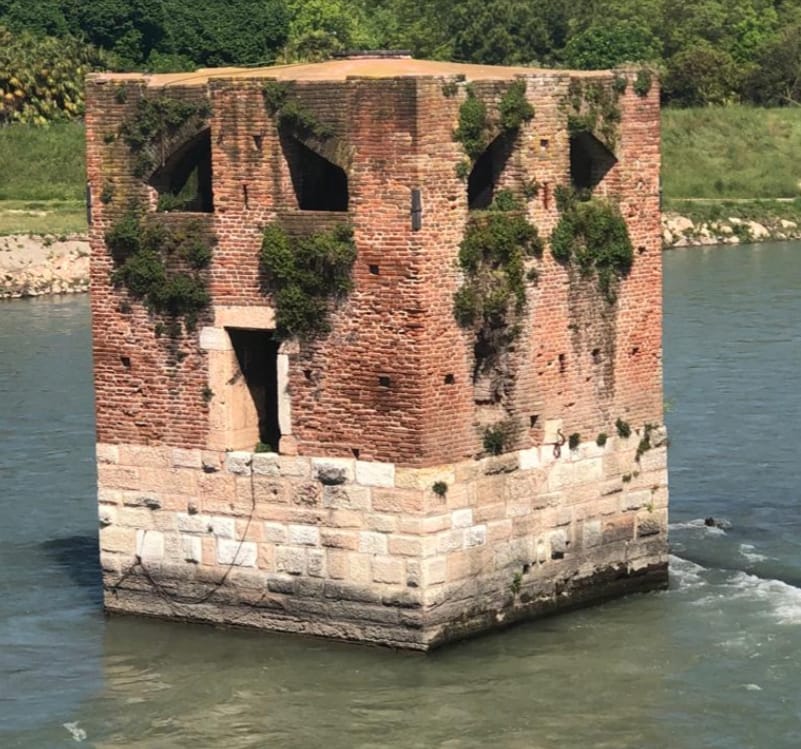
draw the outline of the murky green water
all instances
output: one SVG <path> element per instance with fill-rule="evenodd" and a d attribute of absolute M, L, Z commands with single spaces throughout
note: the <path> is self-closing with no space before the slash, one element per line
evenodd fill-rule
<path fill-rule="evenodd" d="M 801 244 L 674 251 L 666 256 L 666 393 L 670 401 L 673 581 L 668 592 L 633 597 L 461 644 L 427 657 L 301 639 L 120 618 L 103 619 L 96 554 L 88 309 L 87 299 L 17 301 L 0 305 L 0 747 L 249 747 L 526 747 L 664 747 L 674 749 L 760 747 L 796 749 L 801 745 L 801 473 L 797 425 L 801 423 Z M 726 531 L 707 529 L 698 521 L 710 514 L 732 523 Z"/>

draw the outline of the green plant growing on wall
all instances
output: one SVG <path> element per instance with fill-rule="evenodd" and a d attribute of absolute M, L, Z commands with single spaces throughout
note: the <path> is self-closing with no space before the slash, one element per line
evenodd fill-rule
<path fill-rule="evenodd" d="M 525 99 L 526 81 L 521 79 L 512 83 L 499 101 L 497 118 L 491 117 L 486 104 L 477 96 L 474 86 L 469 84 L 465 87 L 466 97 L 460 106 L 458 124 L 453 134 L 453 139 L 461 144 L 470 161 L 469 166 L 456 170 L 460 177 L 465 178 L 473 164 L 489 145 L 493 131 L 499 129 L 503 133 L 514 135 L 524 122 L 531 120 L 535 114 L 533 106 Z"/>
<path fill-rule="evenodd" d="M 631 432 L 630 425 L 625 421 L 620 418 L 618 418 L 615 423 L 617 433 L 620 438 L 626 439 L 630 436 Z"/>
<path fill-rule="evenodd" d="M 499 455 L 506 451 L 511 447 L 515 440 L 519 431 L 519 425 L 513 418 L 507 418 L 484 428 L 482 442 L 485 452 L 491 455 Z"/>
<path fill-rule="evenodd" d="M 618 102 L 621 91 L 616 79 L 609 86 L 597 81 L 583 82 L 574 78 L 569 84 L 567 99 L 568 114 L 567 121 L 569 136 L 574 137 L 585 132 L 595 135 L 613 152 L 619 136 L 619 127 L 621 119 L 621 113 Z"/>
<path fill-rule="evenodd" d="M 602 447 L 606 444 L 608 440 L 608 435 L 604 432 L 602 432 L 597 435 L 596 442 L 597 446 Z"/>
<path fill-rule="evenodd" d="M 454 140 L 460 143 L 471 161 L 475 161 L 486 148 L 489 142 L 489 132 L 490 124 L 486 106 L 482 100 L 478 98 L 472 85 L 466 85 L 466 97 L 459 109 L 459 116 L 458 125 L 453 134 Z"/>
<path fill-rule="evenodd" d="M 197 132 L 205 125 L 211 112 L 207 102 L 198 103 L 186 101 L 163 95 L 151 98 L 144 97 L 139 100 L 134 115 L 123 123 L 120 129 L 120 137 L 136 156 L 133 168 L 135 176 L 142 178 L 165 160 L 167 153 L 167 142 L 186 126 L 192 124 Z"/>
<path fill-rule="evenodd" d="M 635 458 L 638 462 L 642 456 L 653 447 L 651 440 L 652 432 L 656 430 L 657 426 L 649 423 L 644 426 L 643 433 L 637 448 Z"/>
<path fill-rule="evenodd" d="M 474 330 L 479 349 L 485 352 L 483 364 L 491 363 L 518 335 L 517 318 L 526 306 L 526 281 L 534 279 L 533 273 L 526 271 L 526 260 L 541 257 L 543 245 L 536 228 L 527 221 L 520 208 L 519 199 L 502 191 L 488 211 L 471 213 L 459 251 L 458 262 L 464 274 L 464 282 L 454 295 L 454 315 L 460 326 Z"/>
<path fill-rule="evenodd" d="M 116 265 L 110 278 L 115 286 L 126 288 L 134 298 L 141 299 L 151 313 L 167 315 L 172 318 L 167 328 L 172 338 L 181 333 L 177 318 L 182 318 L 187 331 L 194 329 L 199 313 L 208 306 L 210 299 L 203 273 L 211 261 L 212 249 L 217 240 L 198 220 L 172 227 L 165 226 L 154 217 L 144 217 L 137 206 L 132 206 L 105 234 L 106 245 Z M 157 336 L 165 331 L 164 323 L 157 323 Z"/>
<path fill-rule="evenodd" d="M 534 107 L 526 100 L 526 80 L 518 79 L 509 87 L 499 102 L 500 127 L 507 132 L 518 130 L 524 122 L 530 121 L 535 115 Z"/>
<path fill-rule="evenodd" d="M 616 301 L 616 286 L 618 281 L 629 273 L 634 257 L 633 248 L 625 221 L 617 206 L 605 200 L 593 197 L 586 199 L 575 193 L 569 194 L 561 199 L 562 215 L 551 236 L 551 250 L 554 258 L 563 265 L 575 264 L 582 276 L 596 275 L 599 290 L 611 305 Z"/>
<path fill-rule="evenodd" d="M 274 295 L 277 334 L 283 338 L 296 336 L 302 339 L 308 339 L 330 332 L 329 313 L 330 301 L 343 297 L 352 289 L 351 269 L 356 257 L 352 226 L 346 223 L 339 224 L 330 229 L 304 237 L 292 237 L 279 225 L 274 223 L 265 227 L 260 255 L 260 263 L 266 279 L 266 286 Z"/>
<path fill-rule="evenodd" d="M 580 433 L 572 433 L 568 439 L 568 445 L 570 450 L 572 451 L 576 450 L 579 446 L 581 441 Z"/>
<path fill-rule="evenodd" d="M 319 140 L 324 140 L 331 137 L 334 133 L 331 127 L 319 121 L 316 116 L 301 105 L 296 99 L 291 97 L 291 89 L 288 84 L 275 81 L 268 81 L 263 86 L 262 93 L 266 111 L 274 118 L 280 127 L 293 131 L 303 137 L 313 137 Z"/>
<path fill-rule="evenodd" d="M 512 578 L 510 585 L 510 591 L 514 596 L 518 595 L 520 591 L 522 586 L 523 576 L 521 572 L 515 572 Z"/>
<path fill-rule="evenodd" d="M 651 89 L 653 81 L 652 72 L 646 68 L 641 68 L 637 73 L 633 85 L 633 89 L 636 94 L 641 97 L 647 96 Z"/>
<path fill-rule="evenodd" d="M 436 481 L 432 486 L 432 490 L 434 494 L 440 497 L 446 496 L 448 489 L 448 484 L 443 481 Z"/>

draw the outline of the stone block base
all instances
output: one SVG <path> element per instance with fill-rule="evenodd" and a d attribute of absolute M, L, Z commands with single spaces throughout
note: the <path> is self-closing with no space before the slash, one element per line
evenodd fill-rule
<path fill-rule="evenodd" d="M 410 468 L 355 460 L 104 444 L 98 446 L 101 556 L 107 610 L 168 618 L 298 633 L 419 650 L 526 619 L 636 591 L 663 587 L 667 581 L 667 484 L 665 431 L 650 429 L 647 450 L 640 435 L 555 450 L 552 445 L 431 468 Z"/>

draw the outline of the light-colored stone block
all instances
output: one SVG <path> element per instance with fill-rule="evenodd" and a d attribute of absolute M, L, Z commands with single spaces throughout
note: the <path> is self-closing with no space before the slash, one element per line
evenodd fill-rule
<path fill-rule="evenodd" d="M 284 524 L 273 522 L 264 522 L 264 540 L 271 543 L 278 544 L 286 543 L 288 535 L 287 528 Z"/>
<path fill-rule="evenodd" d="M 201 450 L 197 449 L 172 448 L 172 458 L 171 462 L 174 467 L 178 467 L 198 469 L 202 468 Z"/>
<path fill-rule="evenodd" d="M 199 514 L 191 514 L 180 512 L 176 514 L 176 526 L 178 530 L 183 533 L 189 533 L 202 534 L 209 532 L 209 520 L 207 516 Z"/>
<path fill-rule="evenodd" d="M 449 464 L 427 468 L 406 468 L 396 467 L 395 474 L 395 486 L 398 488 L 423 490 L 430 489 L 436 482 L 444 482 L 450 486 L 456 482 L 454 465 Z"/>
<path fill-rule="evenodd" d="M 161 531 L 143 530 L 138 530 L 136 534 L 136 554 L 142 559 L 143 563 L 154 562 L 160 562 L 164 556 L 164 535 Z"/>
<path fill-rule="evenodd" d="M 326 577 L 326 551 L 313 549 L 307 552 L 307 572 L 309 576 L 321 578 Z"/>
<path fill-rule="evenodd" d="M 401 584 L 404 580 L 404 574 L 405 570 L 403 561 L 394 557 L 388 556 L 375 556 L 372 561 L 373 580 L 380 583 Z"/>
<path fill-rule="evenodd" d="M 307 479 L 311 478 L 311 460 L 305 457 L 280 455 L 278 461 L 279 468 L 281 476 L 292 478 L 300 478 Z"/>
<path fill-rule="evenodd" d="M 291 396 L 289 388 L 290 376 L 290 364 L 289 355 L 285 353 L 279 353 L 276 358 L 276 373 L 278 402 L 277 404 L 279 428 L 282 440 L 287 437 L 292 435 Z"/>
<path fill-rule="evenodd" d="M 115 464 L 119 464 L 119 448 L 115 445 L 100 443 L 96 443 L 96 458 L 98 463 Z"/>
<path fill-rule="evenodd" d="M 253 542 L 247 542 L 223 538 L 217 538 L 217 560 L 218 564 L 251 567 L 256 567 L 258 557 L 257 544 Z"/>
<path fill-rule="evenodd" d="M 652 496 L 650 490 L 642 490 L 638 491 L 632 491 L 624 493 L 621 502 L 621 510 L 637 510 L 643 507 L 650 505 Z"/>
<path fill-rule="evenodd" d="M 395 483 L 395 465 L 391 463 L 360 461 L 356 461 L 355 466 L 355 479 L 357 483 L 366 486 L 389 487 L 393 487 Z"/>
<path fill-rule="evenodd" d="M 223 327 L 214 327 L 206 326 L 201 329 L 199 337 L 199 345 L 202 351 L 229 351 L 233 350 L 233 346 L 229 336 Z"/>
<path fill-rule="evenodd" d="M 278 477 L 280 474 L 278 459 L 279 457 L 277 453 L 265 452 L 267 453 L 254 453 L 252 457 L 252 470 L 254 475 L 259 476 Z"/>
<path fill-rule="evenodd" d="M 116 509 L 105 505 L 99 505 L 98 510 L 98 522 L 101 527 L 105 527 L 114 524 L 117 518 Z"/>
<path fill-rule="evenodd" d="M 345 483 L 352 483 L 355 479 L 355 460 L 344 458 L 311 458 L 312 476 L 325 485 L 337 485 Z"/>
<path fill-rule="evenodd" d="M 99 533 L 99 543 L 101 551 L 123 553 L 132 555 L 136 552 L 137 538 L 137 531 L 133 528 L 122 527 L 115 525 L 100 528 Z"/>
<path fill-rule="evenodd" d="M 487 542 L 487 525 L 478 525 L 467 529 L 465 532 L 465 536 L 464 541 L 465 547 L 473 547 L 483 545 Z"/>
<path fill-rule="evenodd" d="M 184 560 L 189 562 L 198 563 L 202 562 L 202 542 L 200 538 L 196 536 L 183 535 L 181 538 Z"/>
<path fill-rule="evenodd" d="M 362 531 L 359 535 L 359 552 L 369 554 L 387 554 L 388 550 L 388 539 L 386 534 L 370 531 Z"/>
<path fill-rule="evenodd" d="M 583 546 L 586 548 L 591 548 L 599 545 L 602 539 L 601 522 L 598 520 L 586 520 L 583 525 Z"/>
<path fill-rule="evenodd" d="M 291 544 L 311 546 L 318 546 L 320 543 L 320 530 L 316 526 L 308 525 L 289 525 L 287 529 L 288 541 Z"/>
<path fill-rule="evenodd" d="M 467 528 L 473 525 L 473 511 L 469 508 L 454 510 L 451 514 L 451 526 L 456 529 L 459 528 Z"/>
<path fill-rule="evenodd" d="M 253 453 L 242 451 L 233 451 L 226 454 L 225 467 L 227 472 L 238 475 L 250 475 Z"/>
<path fill-rule="evenodd" d="M 306 552 L 304 548 L 290 547 L 278 547 L 276 550 L 276 571 L 294 575 L 300 575 L 305 572 L 306 556 Z"/>
<path fill-rule="evenodd" d="M 530 470 L 539 468 L 541 464 L 540 457 L 540 449 L 537 447 L 530 448 L 519 451 L 519 466 L 521 470 Z"/>
<path fill-rule="evenodd" d="M 234 518 L 220 517 L 213 516 L 208 518 L 208 527 L 214 535 L 219 538 L 232 539 L 236 538 L 236 527 Z"/>

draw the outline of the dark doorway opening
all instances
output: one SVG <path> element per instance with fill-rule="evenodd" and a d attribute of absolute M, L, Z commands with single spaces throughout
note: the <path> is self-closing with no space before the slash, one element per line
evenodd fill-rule
<path fill-rule="evenodd" d="M 479 210 L 488 208 L 492 202 L 498 181 L 512 152 L 514 145 L 514 138 L 505 133 L 495 138 L 476 161 L 468 177 L 468 209 L 473 210 Z"/>
<path fill-rule="evenodd" d="M 228 329 L 241 374 L 245 381 L 258 417 L 259 440 L 277 453 L 281 434 L 279 425 L 278 410 L 277 358 L 279 345 L 272 332 L 241 329 Z"/>
<path fill-rule="evenodd" d="M 159 193 L 158 209 L 162 211 L 213 212 L 211 140 L 210 129 L 205 129 L 170 155 L 162 166 L 157 169 L 150 179 L 150 183 Z"/>
<path fill-rule="evenodd" d="M 289 166 L 292 182 L 299 208 L 302 210 L 343 212 L 348 210 L 349 198 L 347 175 L 343 169 L 320 155 L 292 136 L 282 133 L 281 142 L 285 157 Z"/>
<path fill-rule="evenodd" d="M 587 190 L 592 191 L 603 179 L 617 161 L 613 153 L 602 143 L 590 133 L 584 132 L 570 138 L 570 157 L 571 179 L 573 187 L 579 190 Z"/>

